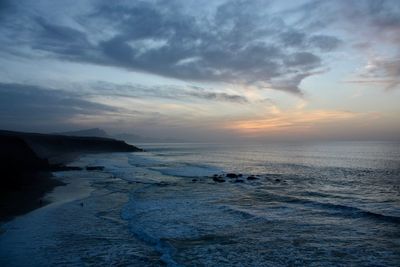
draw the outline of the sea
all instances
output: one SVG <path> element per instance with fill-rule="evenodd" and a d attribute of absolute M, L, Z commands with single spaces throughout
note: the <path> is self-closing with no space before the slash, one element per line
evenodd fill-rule
<path fill-rule="evenodd" d="M 90 171 L 68 171 L 54 174 L 69 185 L 56 188 L 47 198 L 53 203 L 17 218 L 1 226 L 0 243 L 0 266 L 400 266 L 400 142 L 294 142 L 288 143 L 227 144 L 202 143 L 136 144 L 146 152 L 85 155 L 69 165 L 74 166 L 105 166 L 104 170 Z M 226 177 L 228 173 L 236 174 L 236 178 Z"/>

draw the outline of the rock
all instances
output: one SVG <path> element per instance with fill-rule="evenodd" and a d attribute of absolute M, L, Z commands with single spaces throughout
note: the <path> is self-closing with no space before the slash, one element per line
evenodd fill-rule
<path fill-rule="evenodd" d="M 216 182 L 220 183 L 225 182 L 225 180 L 219 177 L 213 177 L 213 181 Z"/>
<path fill-rule="evenodd" d="M 253 175 L 249 176 L 248 175 L 247 180 L 257 180 L 258 178 Z"/>
<path fill-rule="evenodd" d="M 99 170 L 100 171 L 104 170 L 104 166 L 88 166 L 87 165 L 86 170 L 91 171 Z"/>
<path fill-rule="evenodd" d="M 238 175 L 234 173 L 228 173 L 227 172 L 226 177 L 231 178 L 238 178 Z"/>
<path fill-rule="evenodd" d="M 39 157 L 29 145 L 29 144 L 20 137 L 16 136 L 3 135 L 0 130 L 0 167 L 2 171 L 1 175 L 4 175 L 3 170 L 11 170 L 16 172 L 27 171 L 38 171 L 49 170 L 49 164 L 47 160 Z M 7 177 L 7 175 L 4 176 Z"/>
<path fill-rule="evenodd" d="M 277 178 L 276 180 L 275 178 L 275 182 L 281 182 L 281 180 Z"/>
<path fill-rule="evenodd" d="M 240 179 L 237 179 L 233 182 L 238 183 L 244 183 L 244 180 Z"/>
<path fill-rule="evenodd" d="M 51 167 L 51 171 L 55 172 L 58 171 L 72 171 L 83 170 L 83 168 L 76 166 L 66 166 L 62 164 L 52 164 Z"/>

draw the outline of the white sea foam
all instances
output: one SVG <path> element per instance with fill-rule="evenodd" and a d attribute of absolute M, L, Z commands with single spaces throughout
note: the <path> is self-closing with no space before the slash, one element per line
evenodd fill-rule
<path fill-rule="evenodd" d="M 198 165 L 186 164 L 188 165 L 182 165 L 167 167 L 154 167 L 150 169 L 158 171 L 161 173 L 165 175 L 183 177 L 209 177 L 217 173 L 221 173 L 221 169 L 212 166 Z"/>

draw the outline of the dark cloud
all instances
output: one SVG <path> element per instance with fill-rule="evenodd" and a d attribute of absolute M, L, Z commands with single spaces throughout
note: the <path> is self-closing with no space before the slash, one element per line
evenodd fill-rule
<path fill-rule="evenodd" d="M 369 29 L 369 32 L 379 33 L 383 34 L 389 31 L 399 31 L 400 21 L 400 1 L 396 0 L 359 0 L 355 1 L 341 0 L 332 1 L 316 0 L 310 0 L 302 5 L 285 11 L 284 14 L 290 16 L 297 16 L 298 18 L 295 23 L 299 27 L 307 31 L 316 30 L 323 30 L 333 25 L 339 26 L 341 30 L 348 30 L 356 33 L 365 29 Z"/>
<path fill-rule="evenodd" d="M 0 21 L 2 21 L 2 18 L 7 15 L 7 13 L 11 12 L 15 12 L 14 7 L 14 1 L 10 0 L 0 0 Z"/>
<path fill-rule="evenodd" d="M 204 12 L 192 9 L 183 2 L 171 1 L 138 1 L 126 3 L 113 3 L 106 1 L 99 1 L 83 14 L 67 18 L 75 23 L 53 22 L 43 16 L 32 18 L 33 24 L 26 28 L 29 38 L 27 42 L 34 49 L 51 53 L 55 56 L 64 59 L 120 67 L 135 71 L 145 72 L 185 80 L 236 83 L 262 86 L 266 85 L 276 89 L 296 93 L 300 92 L 298 79 L 291 79 L 293 72 L 298 77 L 323 66 L 320 53 L 330 51 L 337 47 L 339 39 L 332 36 L 316 36 L 311 33 L 287 24 L 280 15 L 268 11 L 268 6 L 265 1 L 232 1 L 224 2 L 211 11 Z M 279 85 L 286 82 L 286 86 L 275 86 L 274 80 L 280 80 Z"/>
<path fill-rule="evenodd" d="M 0 12 L 1 12 L 10 7 L 11 5 L 9 1 L 7 0 L 0 0 Z"/>
<path fill-rule="evenodd" d="M 316 36 L 312 36 L 309 41 L 311 45 L 318 48 L 323 51 L 331 51 L 339 47 L 339 46 L 342 42 L 341 40 L 333 36 L 321 35 L 314 35 Z"/>
<path fill-rule="evenodd" d="M 246 98 L 242 96 L 229 94 L 225 93 L 221 93 L 209 92 L 202 91 L 198 92 L 188 92 L 188 95 L 191 96 L 203 99 L 210 100 L 222 101 L 224 102 L 243 103 L 248 102 Z"/>
<path fill-rule="evenodd" d="M 300 52 L 294 54 L 287 58 L 285 63 L 289 68 L 292 67 L 302 66 L 303 70 L 312 69 L 315 67 L 320 65 L 320 58 L 311 53 L 307 52 Z"/>
<path fill-rule="evenodd" d="M 305 42 L 306 36 L 304 33 L 296 31 L 289 31 L 287 32 L 283 32 L 280 36 L 282 42 L 285 46 L 294 47 L 303 47 Z"/>
<path fill-rule="evenodd" d="M 393 29 L 398 30 L 400 26 L 400 5 L 399 1 L 395 0 L 368 0 L 364 1 L 359 1 L 355 2 L 353 6 L 348 7 L 345 14 L 350 18 L 354 20 L 363 20 L 371 25 L 376 27 L 382 30 Z"/>
<path fill-rule="evenodd" d="M 85 55 L 85 51 L 91 48 L 89 43 L 86 37 L 86 34 L 70 27 L 60 25 L 52 24 L 48 22 L 42 18 L 37 18 L 36 22 L 39 26 L 37 36 L 37 41 L 32 44 L 33 48 L 56 53 L 62 55 L 68 55 L 68 57 L 77 57 Z"/>
<path fill-rule="evenodd" d="M 228 1 L 217 8 L 214 17 L 204 22 L 195 16 L 191 16 L 178 10 L 171 10 L 171 6 L 163 4 L 155 5 L 144 3 L 123 9 L 107 5 L 99 8 L 96 14 L 104 19 L 109 16 L 112 18 L 124 16 L 124 20 L 118 25 L 118 29 L 122 29 L 118 35 L 100 44 L 100 49 L 113 64 L 136 70 L 149 72 L 185 80 L 200 80 L 250 84 L 265 83 L 272 83 L 275 78 L 283 79 L 288 72 L 296 72 L 301 73 L 310 69 L 311 64 L 304 58 L 297 60 L 298 56 L 304 54 L 285 51 L 272 40 L 286 27 L 280 19 L 272 17 L 266 14 L 260 15 L 257 3 L 250 5 L 244 1 Z M 145 45 L 162 40 L 164 44 L 153 49 L 140 46 L 142 39 L 146 39 Z M 319 68 L 317 56 L 305 51 L 312 63 L 313 68 Z M 299 92 L 296 84 L 294 87 L 286 87 L 289 92 Z M 293 84 L 293 80 L 287 80 L 288 84 Z M 142 25 L 137 28 L 133 25 Z"/>
<path fill-rule="evenodd" d="M 260 86 L 296 93 L 301 93 L 299 77 L 306 77 L 324 67 L 323 55 L 336 49 L 346 42 L 336 36 L 324 34 L 337 25 L 351 33 L 356 28 L 371 30 L 366 32 L 398 44 L 400 40 L 400 2 L 396 0 L 325 1 L 311 0 L 302 5 L 278 12 L 271 12 L 266 1 L 244 1 L 240 0 L 224 1 L 219 4 L 214 4 L 212 10 L 195 9 L 188 2 L 155 0 L 112 3 L 108 1 L 96 1 L 84 11 L 74 16 L 68 13 L 68 18 L 54 21 L 43 15 L 53 10 L 42 10 L 30 13 L 20 7 L 19 14 L 8 14 L 10 19 L 0 31 L 6 37 L 2 38 L 2 51 L 18 50 L 19 44 L 32 48 L 39 52 L 46 52 L 63 59 L 119 67 L 134 71 L 145 72 L 190 81 L 226 82 Z M 0 11 L 10 6 L 10 1 L 0 1 Z M 290 24 L 285 18 L 292 18 Z M 394 71 L 385 71 L 389 74 Z"/>
<path fill-rule="evenodd" d="M 222 92 L 215 92 L 215 90 L 206 89 L 201 87 L 195 86 L 146 86 L 138 84 L 134 85 L 128 84 L 117 84 L 106 82 L 97 82 L 88 86 L 93 89 L 85 92 L 88 94 L 95 94 L 117 96 L 133 98 L 157 98 L 172 99 L 177 101 L 198 100 L 202 100 L 222 102 L 241 103 L 247 103 L 248 99 L 242 95 L 230 94 Z"/>
<path fill-rule="evenodd" d="M 88 101 L 83 99 L 78 95 L 59 90 L 53 90 L 35 86 L 19 84 L 12 84 L 0 83 L 0 127 L 7 129 L 17 129 L 22 126 L 28 129 L 44 129 L 53 130 L 64 126 L 71 125 L 70 119 L 74 118 L 81 115 L 96 115 L 100 117 L 103 113 L 117 111 L 112 107 Z"/>

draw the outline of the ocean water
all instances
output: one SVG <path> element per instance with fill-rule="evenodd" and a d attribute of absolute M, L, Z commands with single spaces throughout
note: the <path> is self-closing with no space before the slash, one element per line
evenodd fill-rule
<path fill-rule="evenodd" d="M 147 152 L 92 155 L 81 158 L 75 165 L 105 165 L 105 172 L 70 172 L 63 174 L 72 182 L 75 176 L 85 177 L 94 191 L 84 198 L 55 207 L 36 211 L 9 224 L 8 231 L 0 237 L 0 247 L 8 249 L 0 253 L 0 264 L 20 266 L 27 262 L 23 258 L 10 264 L 11 259 L 23 254 L 28 257 L 32 266 L 50 266 L 56 264 L 74 265 L 189 266 L 400 266 L 400 144 L 387 142 L 331 142 L 327 143 L 238 144 L 138 144 Z M 231 173 L 243 174 L 240 180 L 227 178 L 221 183 L 213 182 L 212 175 Z M 30 229 L 32 221 L 41 224 L 52 221 L 52 228 Z M 24 236 L 26 244 L 22 242 L 18 230 L 22 228 L 31 233 Z M 31 249 L 39 245 L 43 250 Z M 247 180 L 253 174 L 257 179 Z M 83 201 L 86 206 L 77 205 Z"/>

